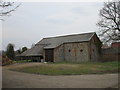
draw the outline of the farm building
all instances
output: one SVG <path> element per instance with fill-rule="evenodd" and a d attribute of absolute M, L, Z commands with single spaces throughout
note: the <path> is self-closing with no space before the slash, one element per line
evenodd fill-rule
<path fill-rule="evenodd" d="M 86 61 L 97 61 L 99 57 L 99 50 L 101 42 L 97 36 L 95 32 L 90 32 L 92 33 L 88 33 L 80 34 L 70 35 L 54 37 L 44 38 L 36 44 L 30 49 L 24 52 L 20 55 L 18 56 L 22 59 L 29 59 L 39 61 L 41 61 L 41 59 L 45 60 L 47 62 L 52 62 L 69 61 L 77 62 Z"/>

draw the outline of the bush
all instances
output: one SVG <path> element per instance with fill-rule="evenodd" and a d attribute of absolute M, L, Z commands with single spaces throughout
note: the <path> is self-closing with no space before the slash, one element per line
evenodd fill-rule
<path fill-rule="evenodd" d="M 8 65 L 14 63 L 13 61 L 9 59 L 6 55 L 2 55 L 2 65 L 5 66 L 3 65 Z"/>

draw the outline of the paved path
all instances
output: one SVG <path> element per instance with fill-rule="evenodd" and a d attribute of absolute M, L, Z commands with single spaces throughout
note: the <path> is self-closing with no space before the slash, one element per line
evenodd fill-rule
<path fill-rule="evenodd" d="M 116 87 L 117 89 L 118 85 L 118 74 L 111 74 L 95 75 L 69 75 L 71 76 L 66 75 L 62 76 L 63 75 L 59 76 L 55 76 L 41 75 L 30 74 L 19 72 L 11 71 L 6 68 L 3 68 L 3 88 L 101 88 Z"/>

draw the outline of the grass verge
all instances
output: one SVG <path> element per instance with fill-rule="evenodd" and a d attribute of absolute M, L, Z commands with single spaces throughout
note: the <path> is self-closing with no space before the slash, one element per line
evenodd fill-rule
<path fill-rule="evenodd" d="M 118 73 L 118 67 L 120 70 L 120 62 L 114 61 L 116 62 L 103 62 L 105 63 L 98 62 L 94 62 L 78 63 L 52 63 L 42 64 L 38 66 L 25 67 L 23 68 L 11 69 L 13 70 L 21 72 L 31 73 L 36 74 L 51 75 L 74 75 L 89 74 L 99 74 L 114 73 Z"/>

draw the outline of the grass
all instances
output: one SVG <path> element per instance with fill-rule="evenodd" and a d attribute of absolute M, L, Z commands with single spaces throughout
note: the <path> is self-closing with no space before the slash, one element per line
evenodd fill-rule
<path fill-rule="evenodd" d="M 36 74 L 51 75 L 74 75 L 89 74 L 98 74 L 113 73 L 118 73 L 118 68 L 120 68 L 120 62 L 115 61 L 113 62 L 103 62 L 105 63 L 98 62 L 94 62 L 78 63 L 64 63 L 66 62 L 58 63 L 52 63 L 42 64 L 38 66 L 27 67 L 15 69 L 12 70 L 23 72 Z"/>

